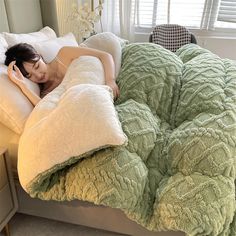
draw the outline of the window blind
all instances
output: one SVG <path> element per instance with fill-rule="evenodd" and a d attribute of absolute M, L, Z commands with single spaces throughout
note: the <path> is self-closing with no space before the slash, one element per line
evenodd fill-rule
<path fill-rule="evenodd" d="M 219 21 L 228 22 L 236 23 L 236 0 L 221 0 L 219 9 L 218 18 L 217 20 Z"/>
<path fill-rule="evenodd" d="M 141 32 L 145 32 L 152 28 L 156 25 L 161 24 L 179 24 L 190 28 L 210 30 L 219 29 L 236 29 L 236 0 L 133 0 L 135 3 L 135 27 L 137 31 Z"/>
<path fill-rule="evenodd" d="M 186 0 L 136 0 L 136 20 L 135 22 L 137 26 L 144 27 L 152 27 L 158 24 L 163 24 L 168 23 L 179 24 L 196 28 L 200 28 L 201 24 L 201 21 L 206 0 L 190 0 L 192 1 Z"/>

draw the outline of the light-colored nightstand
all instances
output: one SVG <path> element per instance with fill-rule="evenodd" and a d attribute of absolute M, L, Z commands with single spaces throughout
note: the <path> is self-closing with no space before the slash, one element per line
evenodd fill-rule
<path fill-rule="evenodd" d="M 10 160 L 8 154 L 7 149 L 3 148 L 0 147 L 0 233 L 4 228 L 5 234 L 6 235 L 10 235 L 9 230 L 8 223 L 11 218 L 15 213 L 18 207 L 16 192 L 13 180 L 13 176 L 12 176 Z"/>

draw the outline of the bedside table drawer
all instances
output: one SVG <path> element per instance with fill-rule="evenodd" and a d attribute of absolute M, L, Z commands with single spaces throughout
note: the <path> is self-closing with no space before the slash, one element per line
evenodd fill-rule
<path fill-rule="evenodd" d="M 11 211 L 13 208 L 13 203 L 10 188 L 8 184 L 7 184 L 1 189 L 0 190 L 0 220 L 0 224 L 7 216 Z"/>
<path fill-rule="evenodd" d="M 1 174 L 0 183 L 0 191 L 3 187 L 8 181 L 8 179 L 6 169 L 4 158 L 3 159 L 0 155 L 0 176 Z"/>

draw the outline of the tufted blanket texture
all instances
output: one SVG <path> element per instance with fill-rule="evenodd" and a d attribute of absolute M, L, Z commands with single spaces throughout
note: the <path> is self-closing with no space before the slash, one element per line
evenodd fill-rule
<path fill-rule="evenodd" d="M 114 103 L 124 132 L 128 138 L 128 145 L 105 148 L 72 163 L 49 170 L 44 178 L 33 182 L 27 190 L 31 196 L 47 200 L 51 199 L 61 201 L 78 199 L 112 207 L 122 209 L 128 217 L 150 230 L 155 231 L 167 230 L 182 231 L 189 235 L 236 236 L 235 203 L 235 183 L 236 129 L 236 66 L 234 62 L 226 59 L 222 59 L 208 51 L 196 45 L 191 44 L 183 46 L 175 54 L 155 44 L 143 43 L 127 44 L 123 49 L 121 70 L 117 79 L 120 90 L 120 98 Z"/>

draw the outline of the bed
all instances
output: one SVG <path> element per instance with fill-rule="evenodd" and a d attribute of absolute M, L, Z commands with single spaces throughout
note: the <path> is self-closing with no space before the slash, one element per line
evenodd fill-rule
<path fill-rule="evenodd" d="M 10 129 L 1 123 L 0 124 L 0 140 L 1 146 L 7 147 L 12 163 L 19 204 L 18 212 L 62 221 L 116 232 L 123 234 L 134 235 L 177 235 L 183 235 L 180 233 L 155 233 L 147 230 L 135 222 L 128 219 L 122 211 L 117 209 L 113 209 L 109 207 L 95 205 L 85 201 L 79 201 L 77 200 L 69 202 L 44 201 L 31 198 L 22 188 L 18 180 L 17 167 L 17 154 L 20 135 Z M 0 27 L 0 32 L 25 33 L 35 32 L 38 31 L 47 25 L 51 27 L 58 33 L 58 24 L 56 16 L 56 7 L 54 2 L 50 1 L 41 1 L 36 0 L 32 1 L 27 0 L 19 1 L 10 0 L 8 1 L 0 1 L 1 16 Z"/>
<path fill-rule="evenodd" d="M 9 119 L 9 113 L 1 118 L 0 145 L 8 147 L 15 172 L 15 180 L 19 203 L 19 212 L 30 214 L 130 235 L 185 235 L 181 232 L 152 232 L 164 230 L 184 231 L 188 235 L 213 235 L 234 234 L 235 193 L 234 189 L 235 119 L 235 64 L 229 60 L 224 60 L 196 45 L 187 45 L 174 54 L 156 45 L 144 43 L 126 45 L 122 40 L 114 39 L 117 47 L 111 47 L 116 59 L 122 56 L 122 63 L 116 60 L 116 66 L 120 66 L 117 80 L 122 94 L 115 103 L 119 118 L 118 122 L 111 102 L 109 89 L 101 83 L 94 91 L 94 85 L 77 85 L 72 74 L 68 73 L 61 86 L 51 93 L 34 109 L 23 99 L 15 99 L 20 103 L 10 109 L 12 96 L 6 93 L 5 105 L 13 116 L 17 112 L 21 114 L 23 106 L 26 116 L 16 114 L 17 120 Z M 4 34 L 13 45 L 22 33 L 36 32 L 23 38 L 29 40 L 43 54 L 51 50 L 51 40 L 57 41 L 59 46 L 69 41 L 73 47 L 77 45 L 71 34 L 58 39 L 53 31 L 43 26 L 50 26 L 57 31 L 57 22 L 55 17 L 49 17 L 57 10 L 50 4 L 50 15 L 46 14 L 48 1 L 27 1 L 27 12 L 31 13 L 32 22 L 24 21 L 24 8 L 19 11 L 13 0 L 1 2 L 3 11 L 1 23 L 1 32 L 10 31 L 17 34 L 12 35 Z M 66 149 L 53 149 L 55 145 L 49 142 L 50 148 L 45 148 L 48 142 L 38 142 L 51 126 L 57 125 L 52 122 L 44 123 L 45 114 L 59 101 L 64 109 L 77 110 L 76 117 L 67 110 L 65 117 L 57 116 L 65 110 L 54 109 L 53 116 L 71 120 L 63 123 L 67 130 L 67 125 L 74 122 L 78 116 L 89 104 L 93 104 L 101 114 L 103 126 L 95 126 L 99 139 L 90 139 L 96 141 L 92 153 L 90 146 L 85 149 L 74 152 L 74 142 L 69 142 Z M 64 133 L 60 122 L 58 133 L 50 132 L 48 138 L 52 133 L 60 147 L 61 136 L 70 141 L 70 132 Z M 95 70 L 93 76 L 102 74 L 99 62 L 83 57 L 83 63 L 93 63 Z M 102 130 L 117 131 L 106 136 L 114 138 L 112 144 L 103 139 Z M 108 111 L 96 103 L 101 97 L 106 101 Z M 66 194 L 64 182 L 68 180 L 71 187 Z M 97 96 L 92 102 L 88 100 L 90 92 Z M 106 113 L 112 114 L 112 122 L 107 122 Z M 91 174 L 83 174 L 88 170 L 95 166 Z M 14 12 L 23 13 L 19 20 Z M 34 85 L 30 84 L 36 93 L 40 92 Z M 54 162 L 54 156 L 61 158 L 59 162 Z M 45 54 L 46 60 L 50 61 L 51 55 Z M 91 77 L 89 71 L 85 71 L 84 76 Z M 93 46 L 90 39 L 85 46 Z M 85 105 L 79 100 L 81 93 Z M 42 48 L 42 43 L 47 39 L 48 42 Z M 21 121 L 27 120 L 25 128 Z M 75 137 L 82 142 L 84 137 Z M 67 150 L 72 158 L 67 159 Z M 78 188 L 85 189 L 82 195 Z M 92 127 L 84 123 L 87 130 Z M 35 42 L 42 36 L 41 43 Z M 67 201 L 75 198 L 84 200 Z M 80 70 L 89 67 L 81 65 Z M 18 161 L 18 172 L 16 168 L 16 161 Z M 19 137 L 20 141 L 19 152 L 18 147 Z M 127 194 L 129 187 L 132 191 Z M 150 183 L 146 181 L 150 176 Z M 34 162 L 32 157 L 39 161 Z M 61 92 L 66 89 L 66 93 Z M 91 120 L 96 120 L 91 116 Z M 104 195 L 100 188 L 104 190 Z"/>

